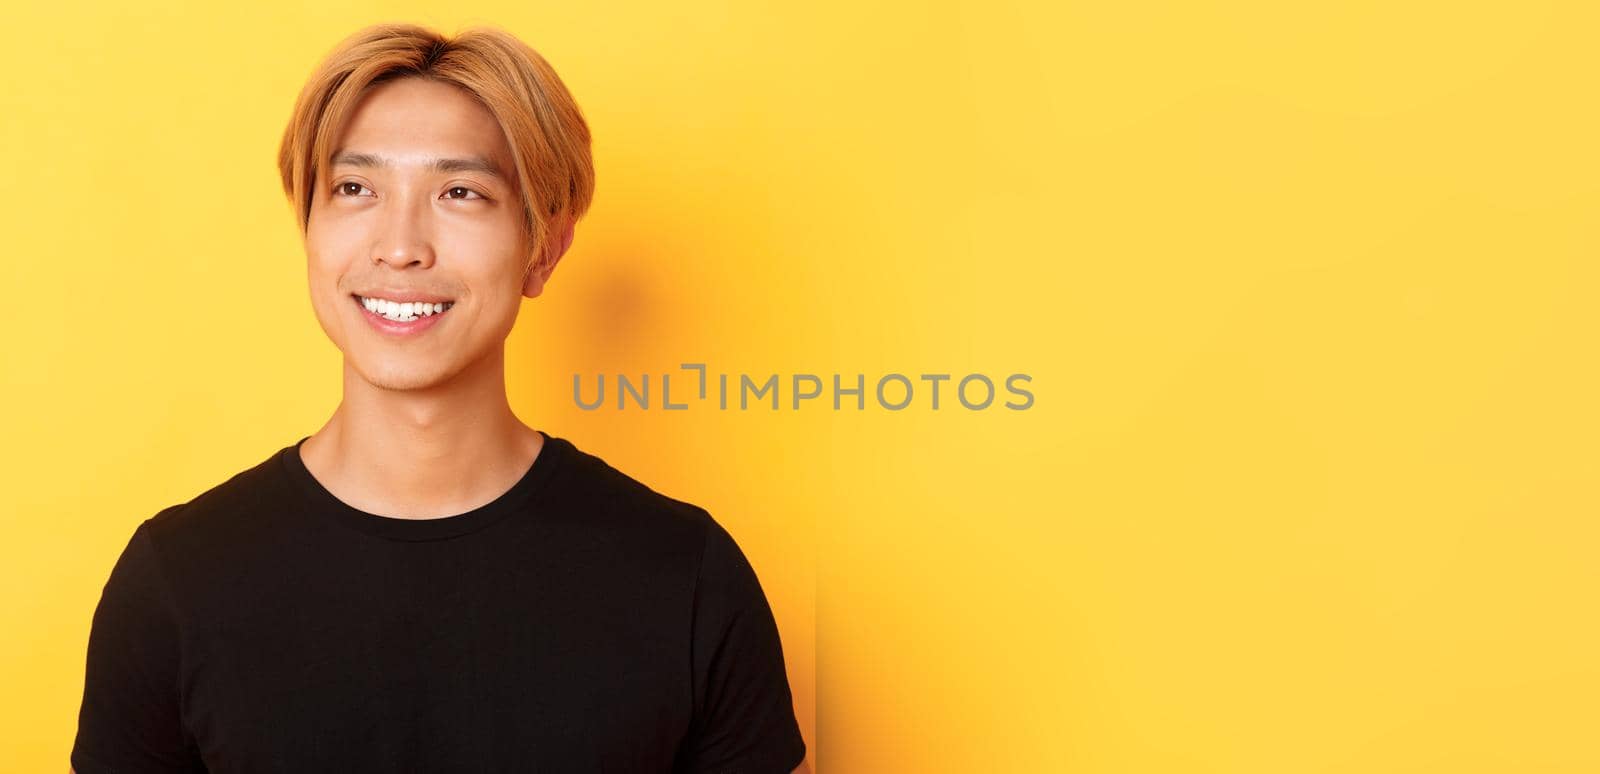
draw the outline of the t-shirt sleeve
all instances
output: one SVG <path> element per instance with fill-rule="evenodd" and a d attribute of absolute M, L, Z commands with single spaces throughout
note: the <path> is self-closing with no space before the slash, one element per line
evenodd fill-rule
<path fill-rule="evenodd" d="M 804 760 L 806 750 L 794 709 L 777 624 L 754 570 L 729 533 L 710 518 L 696 589 L 693 631 L 693 668 L 695 713 L 675 771 L 687 773 L 749 774 L 789 773 Z"/>
<path fill-rule="evenodd" d="M 201 772 L 205 769 L 180 719 L 179 682 L 179 640 L 176 613 L 150 537 L 148 519 L 137 528 L 111 571 L 93 615 L 87 650 L 84 693 L 80 709 L 77 732 L 70 759 L 77 774 L 108 772 Z"/>

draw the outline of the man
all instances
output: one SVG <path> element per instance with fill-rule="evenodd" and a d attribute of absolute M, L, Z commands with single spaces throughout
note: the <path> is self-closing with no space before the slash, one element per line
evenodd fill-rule
<path fill-rule="evenodd" d="M 524 297 L 539 296 L 594 191 L 588 130 L 566 87 L 538 54 L 502 31 L 476 28 L 450 39 L 414 25 L 370 27 L 343 41 L 306 84 L 284 136 L 279 167 L 305 239 L 311 300 L 320 325 L 343 354 L 343 400 L 321 429 L 185 503 L 166 508 L 139 526 L 111 572 L 93 617 L 79 726 L 70 761 L 74 772 L 807 772 L 776 624 L 755 573 L 731 536 L 703 509 L 655 492 L 563 439 L 524 425 L 511 411 L 504 385 L 504 345 Z"/>

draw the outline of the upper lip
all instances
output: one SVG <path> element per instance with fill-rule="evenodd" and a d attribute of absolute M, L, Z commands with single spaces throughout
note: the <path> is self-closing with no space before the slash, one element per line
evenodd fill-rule
<path fill-rule="evenodd" d="M 383 299 L 400 303 L 416 302 L 421 303 L 440 303 L 453 302 L 452 298 L 412 290 L 390 289 L 373 289 L 365 291 L 359 291 L 353 294 L 362 297 Z"/>

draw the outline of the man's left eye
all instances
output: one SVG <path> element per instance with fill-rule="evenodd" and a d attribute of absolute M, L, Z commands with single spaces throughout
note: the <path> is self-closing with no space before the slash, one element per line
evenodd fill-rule
<path fill-rule="evenodd" d="M 462 195 L 454 198 L 466 198 L 466 194 L 471 194 L 479 198 L 486 198 L 476 192 L 463 186 L 456 186 L 447 190 L 447 194 L 454 194 L 459 192 Z"/>

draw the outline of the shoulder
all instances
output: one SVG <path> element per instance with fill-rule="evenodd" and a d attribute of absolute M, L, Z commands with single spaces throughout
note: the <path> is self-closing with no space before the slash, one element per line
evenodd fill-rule
<path fill-rule="evenodd" d="M 552 528 L 580 533 L 609 547 L 633 546 L 646 553 L 669 553 L 697 568 L 708 546 L 718 546 L 721 540 L 732 541 L 717 520 L 703 505 L 667 494 L 621 470 L 602 457 L 568 443 L 562 467 L 556 474 L 560 480 L 551 512 L 544 516 Z"/>
<path fill-rule="evenodd" d="M 258 536 L 264 527 L 272 522 L 271 515 L 281 509 L 286 483 L 279 458 L 284 452 L 280 450 L 196 494 L 187 500 L 163 507 L 140 526 L 158 555 L 181 554 L 210 550 L 229 543 L 247 542 Z"/>
<path fill-rule="evenodd" d="M 589 515 L 603 518 L 608 526 L 688 530 L 700 536 L 715 523 L 708 511 L 695 503 L 668 495 L 617 468 L 600 456 L 563 441 L 568 445 L 565 463 L 560 471 L 562 496 L 582 504 Z"/>
<path fill-rule="evenodd" d="M 186 501 L 165 506 L 135 526 L 110 572 L 96 616 L 106 626 L 129 630 L 129 621 L 142 620 L 146 629 L 167 621 L 183 606 L 179 601 L 185 590 L 196 586 L 188 582 L 186 558 L 218 556 L 216 535 L 237 512 L 239 504 L 248 500 L 263 472 L 259 464 L 231 476 Z"/>

